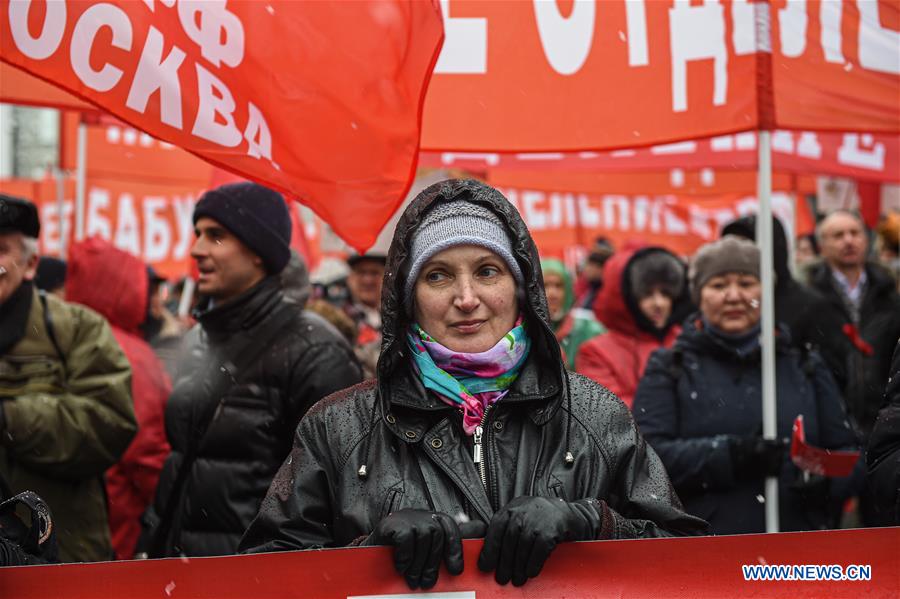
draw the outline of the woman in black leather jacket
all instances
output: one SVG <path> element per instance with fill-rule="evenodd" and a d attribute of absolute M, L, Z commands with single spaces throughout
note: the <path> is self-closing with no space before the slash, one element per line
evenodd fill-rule
<path fill-rule="evenodd" d="M 396 567 L 412 588 L 433 586 L 442 559 L 453 574 L 463 571 L 460 537 L 485 536 L 478 567 L 495 572 L 496 582 L 520 585 L 538 573 L 557 542 L 650 537 L 701 533 L 706 523 L 685 513 L 656 454 L 643 441 L 626 406 L 607 390 L 582 376 L 566 371 L 548 317 L 537 250 L 517 211 L 499 192 L 479 182 L 451 180 L 428 187 L 409 206 L 398 223 L 388 258 L 383 291 L 383 345 L 375 379 L 337 393 L 318 403 L 298 425 L 294 446 L 240 545 L 243 551 L 257 552 L 355 545 L 393 545 Z"/>

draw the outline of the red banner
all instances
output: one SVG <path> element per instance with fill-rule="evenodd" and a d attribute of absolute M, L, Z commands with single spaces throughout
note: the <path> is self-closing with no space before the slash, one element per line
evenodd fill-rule
<path fill-rule="evenodd" d="M 444 167 L 483 171 L 489 169 L 607 173 L 710 169 L 721 170 L 754 170 L 757 166 L 757 135 L 754 131 L 739 134 L 639 148 L 600 152 L 517 153 L 422 152 L 418 165 L 435 168 Z M 780 130 L 774 132 L 772 138 L 772 155 L 773 171 L 781 173 L 840 176 L 863 180 L 900 183 L 900 136 L 889 134 L 795 132 Z"/>
<path fill-rule="evenodd" d="M 192 216 L 195 204 L 208 184 L 169 184 L 151 181 L 89 177 L 86 184 L 85 237 L 100 236 L 119 248 L 136 256 L 165 276 L 176 279 L 189 274 L 191 267 L 190 249 L 195 240 Z M 31 199 L 38 207 L 41 224 L 39 250 L 42 255 L 58 256 L 63 246 L 69 247 L 72 242 L 75 220 L 74 210 L 75 182 L 70 177 L 63 182 L 63 219 L 59 219 L 58 182 L 51 179 L 38 181 L 15 179 L 0 179 L 0 188 L 3 192 Z M 291 245 L 305 257 L 309 268 L 314 269 L 321 258 L 320 245 L 321 226 L 312 213 L 296 202 L 289 202 L 294 233 Z"/>
<path fill-rule="evenodd" d="M 518 209 L 529 229 L 542 256 L 556 256 L 571 264 L 576 264 L 597 236 L 606 236 L 617 248 L 636 238 L 648 244 L 663 246 L 680 255 L 691 255 L 701 245 L 718 238 L 722 227 L 736 218 L 757 212 L 758 202 L 754 196 L 730 195 L 715 197 L 698 197 L 667 195 L 656 196 L 648 195 L 594 194 L 497 186 Z M 794 198 L 786 193 L 772 193 L 773 212 L 783 223 L 789 238 L 796 233 Z"/>
<path fill-rule="evenodd" d="M 900 126 L 900 0 L 859 0 L 855 2 L 828 0 L 771 0 L 772 81 L 776 122 L 780 127 L 798 129 L 899 132 Z"/>
<path fill-rule="evenodd" d="M 425 149 L 486 152 L 588 150 L 622 148 L 772 127 L 897 133 L 900 129 L 900 58 L 900 4 L 895 0 L 838 1 L 794 0 L 619 1 L 511 2 L 443 0 L 446 40 L 427 97 L 421 144 Z"/>
<path fill-rule="evenodd" d="M 539 575 L 520 588 L 495 584 L 492 573 L 481 573 L 475 565 L 482 541 L 464 541 L 465 570 L 456 578 L 442 571 L 435 587 L 427 592 L 411 592 L 394 569 L 390 549 L 381 547 L 326 550 L 212 558 L 185 558 L 72 565 L 7 568 L 0 571 L 4 599 L 77 599 L 97 597 L 223 599 L 255 597 L 338 599 L 435 597 L 444 599 L 543 598 L 637 598 L 682 597 L 694 599 L 733 597 L 764 597 L 895 598 L 900 587 L 900 528 L 890 528 L 777 534 L 568 543 L 559 545 Z M 765 575 L 792 579 L 788 580 L 751 580 Z"/>
<path fill-rule="evenodd" d="M 0 1 L 0 58 L 72 92 L 158 138 L 176 144 L 215 164 L 300 198 L 361 250 L 367 246 L 403 199 L 412 177 L 419 136 L 419 118 L 425 86 L 442 40 L 442 24 L 436 2 L 405 0 L 369 2 L 296 2 L 285 0 L 246 2 L 163 0 L 92 2 L 38 2 Z"/>

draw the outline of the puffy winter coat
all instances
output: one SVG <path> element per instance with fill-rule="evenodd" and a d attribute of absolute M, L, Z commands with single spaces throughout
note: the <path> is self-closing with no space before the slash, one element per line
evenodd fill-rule
<path fill-rule="evenodd" d="M 635 259 L 656 252 L 672 253 L 660 248 L 636 248 L 615 253 L 604 265 L 604 284 L 594 304 L 595 313 L 601 322 L 607 323 L 608 331 L 582 345 L 576 360 L 576 370 L 612 391 L 630 408 L 633 403 L 634 395 L 650 354 L 655 350 L 672 345 L 680 331 L 679 321 L 685 317 L 690 305 L 686 285 L 679 297 L 673 299 L 673 309 L 667 325 L 663 331 L 657 331 L 639 309 L 630 285 L 629 270 Z"/>
<path fill-rule="evenodd" d="M 112 327 L 113 334 L 125 353 L 132 368 L 131 390 L 139 431 L 121 459 L 106 472 L 106 482 L 110 529 L 114 552 L 118 559 L 130 559 L 141 531 L 140 518 L 153 498 L 162 466 L 169 453 L 164 427 L 164 408 L 171 390 L 171 384 L 163 366 L 151 348 L 139 335 L 138 330 L 146 315 L 148 299 L 148 280 L 146 268 L 140 260 L 102 240 L 95 238 L 73 246 L 70 251 L 66 284 L 66 296 L 68 300 L 88 306 L 104 316 Z"/>
<path fill-rule="evenodd" d="M 283 298 L 278 277 L 269 277 L 240 296 L 224 304 L 196 313 L 200 325 L 188 332 L 182 365 L 165 413 L 166 432 L 173 451 L 164 466 L 155 501 L 146 518 L 151 527 L 166 513 L 166 503 L 176 501 L 171 521 L 174 544 L 170 553 L 196 556 L 234 554 L 240 538 L 257 511 L 277 469 L 289 454 L 297 423 L 311 406 L 330 393 L 361 381 L 361 370 L 347 342 L 329 323 Z M 238 361 L 234 354 L 240 351 L 257 353 L 260 343 L 267 344 L 251 365 L 238 372 L 223 395 L 211 396 L 212 368 L 219 368 L 222 363 Z M 193 438 L 198 443 L 195 461 L 191 465 L 181 497 L 173 497 L 173 486 Z M 271 318 L 281 318 L 285 310 L 291 313 L 274 340 L 259 337 Z"/>
<path fill-rule="evenodd" d="M 882 396 L 890 371 L 891 356 L 900 334 L 900 297 L 895 288 L 895 283 L 888 272 L 877 264 L 870 263 L 865 266 L 868 280 L 859 311 L 859 322 L 855 324 L 855 333 L 849 328 L 853 324 L 850 312 L 842 299 L 828 265 L 820 264 L 810 270 L 811 283 L 826 299 L 823 308 L 817 311 L 814 327 L 818 336 L 822 354 L 832 371 L 842 391 L 848 409 L 865 440 L 869 436 L 882 401 Z"/>
<path fill-rule="evenodd" d="M 762 434 L 761 363 L 759 347 L 745 356 L 704 328 L 699 317 L 689 319 L 673 348 L 660 350 L 652 354 L 636 394 L 633 412 L 642 433 L 661 458 L 688 512 L 708 521 L 713 534 L 765 533 L 764 505 L 758 499 L 764 495 L 764 481 L 737 478 L 731 460 L 730 443 L 736 437 Z M 836 385 L 822 359 L 815 353 L 805 353 L 791 345 L 786 332 L 780 332 L 776 345 L 777 435 L 782 438 L 790 438 L 794 419 L 803 414 L 807 443 L 823 448 L 855 448 L 856 438 L 847 420 Z M 800 473 L 786 454 L 779 478 L 780 528 L 784 531 L 823 529 L 827 523 L 825 485 L 800 487 Z"/>
<path fill-rule="evenodd" d="M 557 497 L 570 501 L 588 498 L 606 500 L 612 512 L 615 539 L 698 533 L 704 523 L 683 513 L 657 456 L 643 442 L 626 407 L 608 391 L 581 376 L 566 373 L 549 321 L 536 249 L 518 213 L 497 191 L 473 181 L 447 181 L 425 189 L 409 206 L 398 223 L 388 259 L 382 299 L 383 343 L 376 379 L 343 391 L 317 404 L 299 425 L 291 455 L 282 465 L 258 514 L 242 541 L 241 548 L 249 552 L 345 546 L 372 532 L 379 521 L 391 512 L 406 508 L 429 509 L 488 522 L 496 511 L 518 495 Z M 484 424 L 482 472 L 473 461 L 473 438 L 464 434 L 459 412 L 425 390 L 412 368 L 404 339 L 411 320 L 401 302 L 411 236 L 430 204 L 464 195 L 497 213 L 514 237 L 513 252 L 524 273 L 526 302 L 522 309 L 533 344 L 527 361 L 507 395 L 488 410 Z"/>
<path fill-rule="evenodd" d="M 893 353 L 891 372 L 885 394 L 885 402 L 879 414 L 870 437 L 866 455 L 869 486 L 872 490 L 880 516 L 886 525 L 900 525 L 900 342 Z"/>
<path fill-rule="evenodd" d="M 137 431 L 130 392 L 130 366 L 105 320 L 90 308 L 63 301 L 52 294 L 46 296 L 46 307 L 58 346 L 58 351 L 47 330 L 48 315 L 38 294 L 25 282 L 30 297 L 24 336 L 0 357 L 0 409 L 4 410 L 5 428 L 0 435 L 0 475 L 7 480 L 13 494 L 30 489 L 44 499 L 52 511 L 62 561 L 95 561 L 111 559 L 112 555 L 102 474 L 120 458 Z M 0 313 L 0 331 L 5 327 L 6 307 Z"/>

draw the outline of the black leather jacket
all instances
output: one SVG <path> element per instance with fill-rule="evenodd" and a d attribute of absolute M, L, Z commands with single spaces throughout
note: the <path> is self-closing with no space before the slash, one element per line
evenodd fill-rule
<path fill-rule="evenodd" d="M 536 247 L 518 213 L 497 191 L 473 181 L 449 181 L 427 188 L 414 200 L 398 223 L 388 259 L 382 297 L 383 341 L 377 379 L 337 393 L 316 405 L 299 424 L 291 454 L 277 474 L 257 516 L 242 540 L 241 549 L 250 552 L 346 546 L 369 534 L 383 517 L 402 508 L 422 508 L 488 522 L 495 511 L 519 495 L 558 497 L 571 501 L 590 498 L 606 500 L 612 510 L 614 539 L 700 533 L 706 523 L 685 513 L 656 454 L 644 443 L 626 406 L 607 390 L 584 377 L 566 371 L 549 320 Z M 484 423 L 483 447 L 485 468 L 483 474 L 473 461 L 473 438 L 463 434 L 460 413 L 426 391 L 411 367 L 404 339 L 411 318 L 400 304 L 409 242 L 422 213 L 434 202 L 450 200 L 462 194 L 494 211 L 506 223 L 514 239 L 513 250 L 526 278 L 523 311 L 532 343 L 529 358 L 507 395 L 488 410 Z M 595 513 L 595 530 L 600 530 L 601 513 Z"/>
<path fill-rule="evenodd" d="M 165 505 L 171 498 L 173 485 L 193 436 L 200 436 L 202 415 L 214 415 L 200 443 L 184 489 L 182 507 L 173 518 L 175 546 L 168 553 L 195 556 L 234 554 L 240 537 L 255 515 L 277 469 L 289 453 L 298 421 L 315 402 L 337 390 L 361 380 L 361 370 L 347 342 L 330 324 L 284 299 L 277 277 L 270 277 L 235 300 L 198 314 L 200 325 L 191 330 L 165 415 L 167 437 L 173 449 L 160 475 L 155 502 L 146 519 L 152 524 L 166 513 Z M 258 337 L 268 321 L 284 310 L 294 313 L 276 336 L 247 369 L 237 373 L 232 385 L 220 396 L 210 395 L 209 362 L 233 358 L 236 351 L 257 352 L 253 344 L 267 342 Z"/>

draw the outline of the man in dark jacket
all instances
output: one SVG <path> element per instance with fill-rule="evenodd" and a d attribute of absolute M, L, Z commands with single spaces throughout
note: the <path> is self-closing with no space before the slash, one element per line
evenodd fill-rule
<path fill-rule="evenodd" d="M 837 380 L 850 415 L 865 445 L 872 430 L 889 374 L 891 355 L 900 334 L 900 299 L 895 288 L 895 282 L 882 266 L 866 260 L 868 246 L 864 224 L 856 214 L 846 211 L 836 211 L 821 222 L 817 233 L 824 262 L 810 269 L 810 283 L 825 299 L 824 306 L 816 310 L 815 329 L 822 354 Z M 860 463 L 849 484 L 860 495 L 860 514 L 865 525 L 873 525 L 878 522 L 871 495 L 864 485 L 864 462 Z"/>
<path fill-rule="evenodd" d="M 186 337 L 185 354 L 166 411 L 166 432 L 173 450 L 163 468 L 155 501 L 145 520 L 151 526 L 148 547 L 151 556 L 174 555 L 199 556 L 233 554 L 241 536 L 256 512 L 276 471 L 289 452 L 297 424 L 308 409 L 324 396 L 361 380 L 361 371 L 350 347 L 328 323 L 283 298 L 279 275 L 289 261 L 291 228 L 288 210 L 280 194 L 250 182 L 225 185 L 206 193 L 197 204 L 193 217 L 197 239 L 191 251 L 199 270 L 198 290 L 202 298 L 195 315 L 199 323 Z"/>
<path fill-rule="evenodd" d="M 814 325 L 820 308 L 824 306 L 824 299 L 817 293 L 802 285 L 793 278 L 788 262 L 788 246 L 786 234 L 780 221 L 773 216 L 773 264 L 776 277 L 774 296 L 775 319 L 787 327 L 792 341 L 796 346 L 817 345 L 819 341 Z M 726 225 L 722 231 L 722 235 L 734 235 L 755 241 L 756 235 L 756 215 L 750 215 L 738 219 Z"/>
<path fill-rule="evenodd" d="M 894 287 L 895 283 L 888 273 L 876 263 L 866 261 L 867 242 L 864 224 L 856 214 L 837 210 L 820 223 L 818 234 L 824 262 L 811 271 L 811 284 L 827 300 L 822 309 L 816 311 L 816 329 L 821 341 L 821 353 L 831 368 L 843 393 L 850 413 L 863 436 L 867 439 L 881 403 L 885 384 L 889 376 L 891 355 L 900 334 L 900 299 Z"/>
<path fill-rule="evenodd" d="M 900 525 L 900 343 L 897 344 L 892 360 L 891 373 L 885 393 L 885 405 L 880 411 L 870 437 L 866 457 L 868 469 L 868 483 L 875 499 L 876 515 L 880 524 L 887 525 Z"/>

